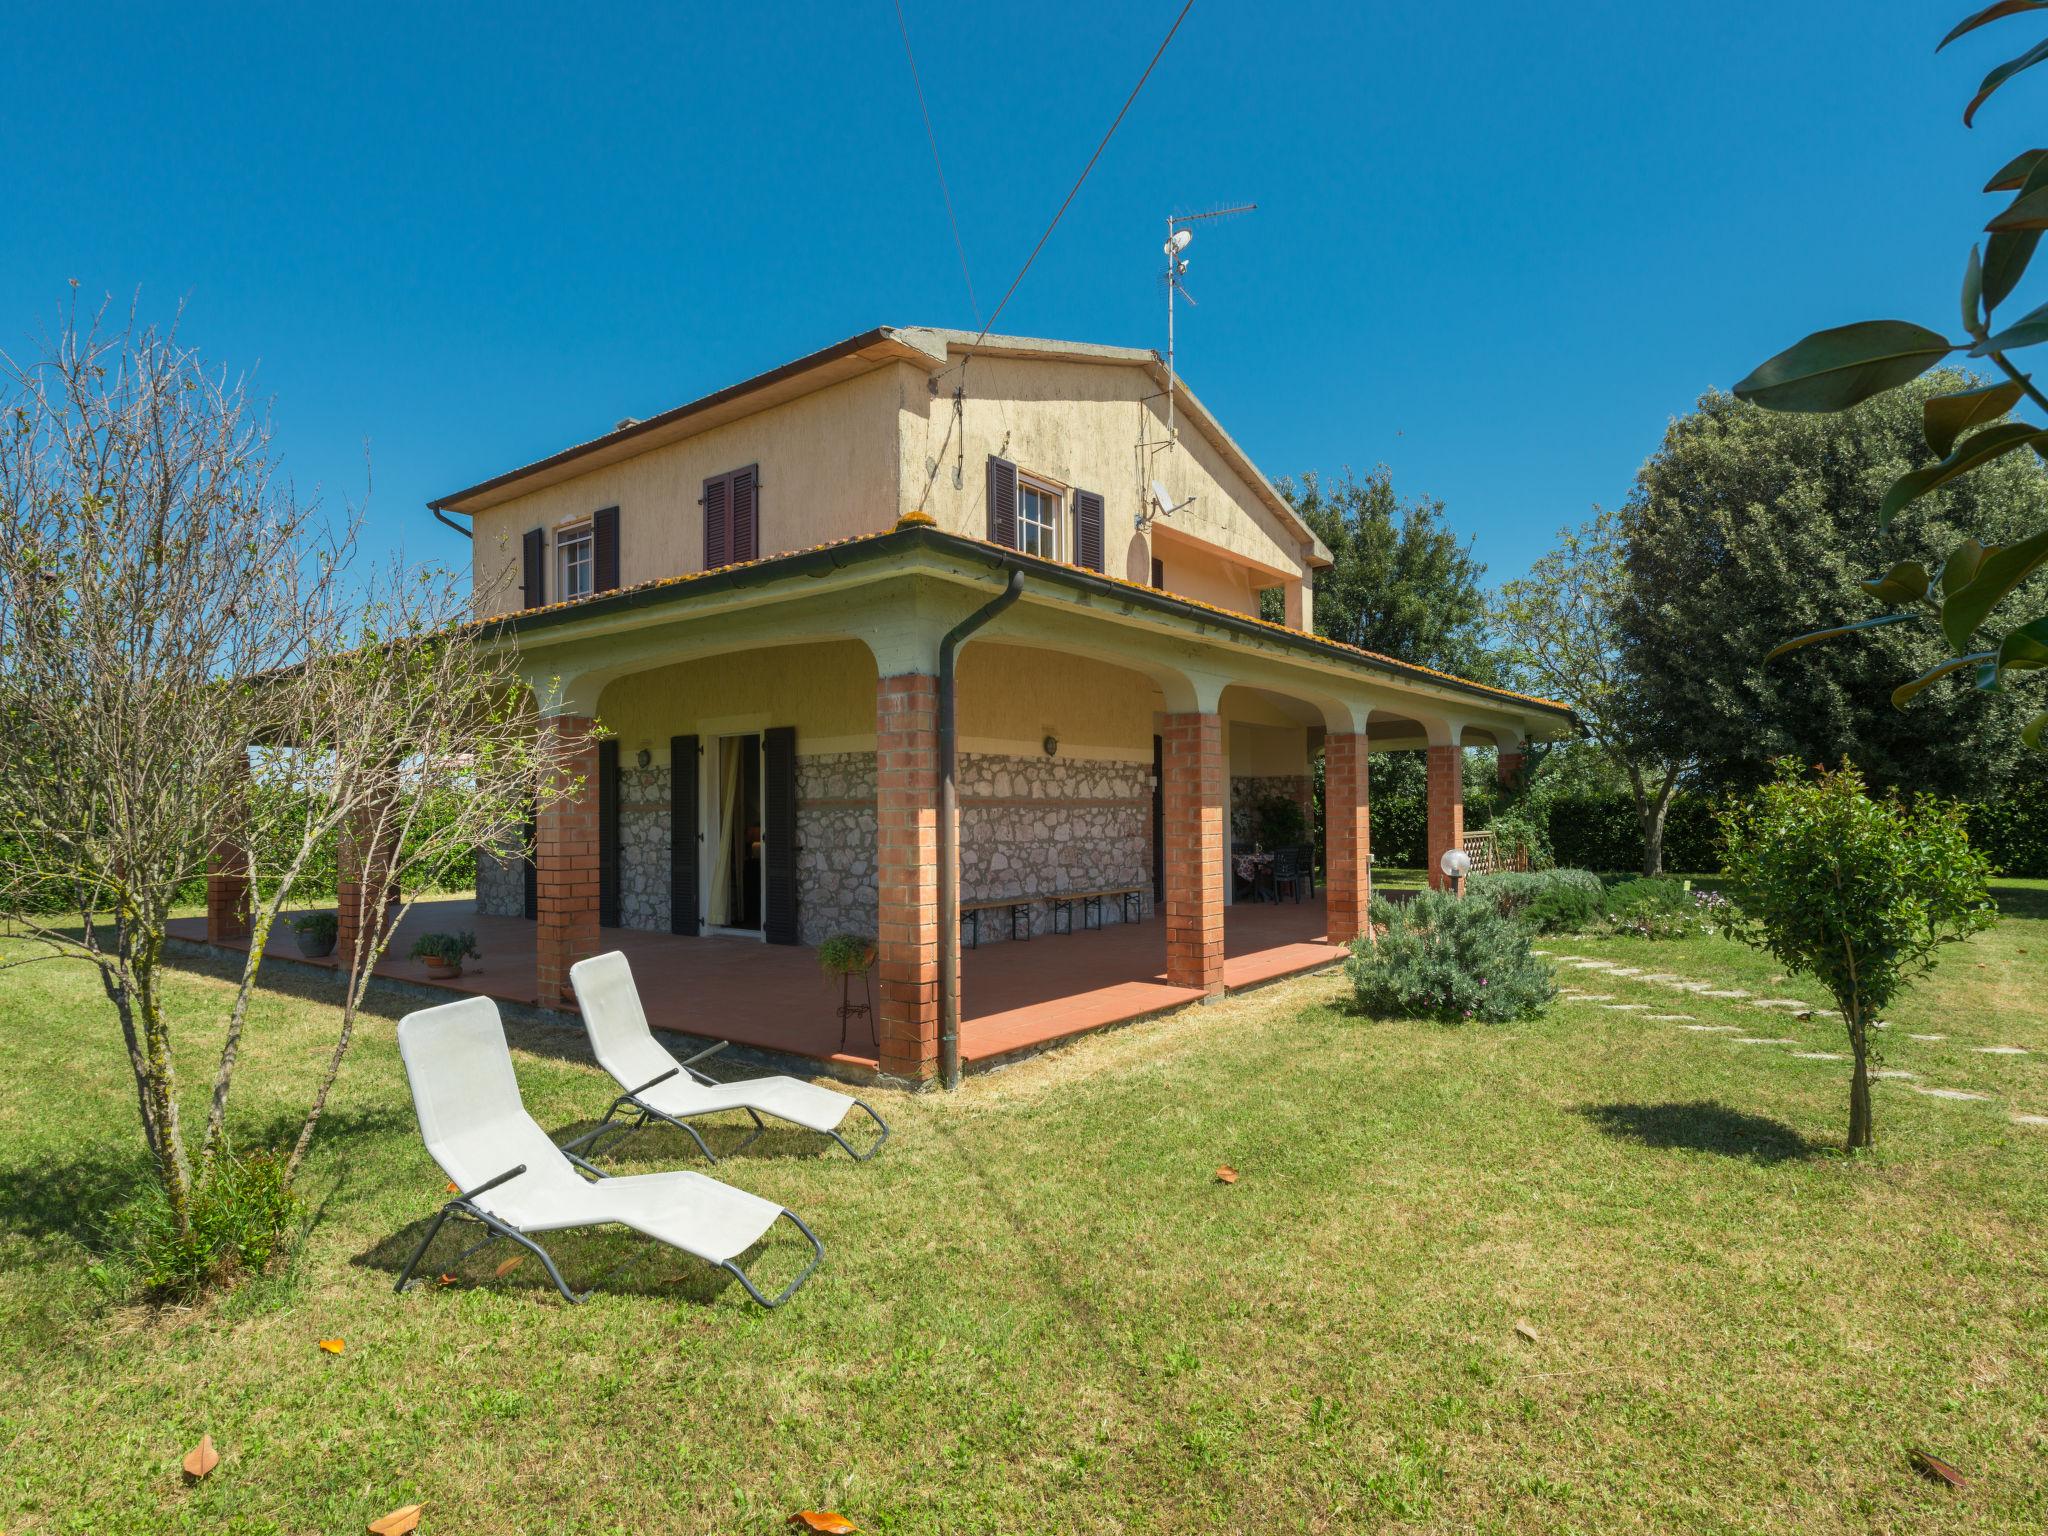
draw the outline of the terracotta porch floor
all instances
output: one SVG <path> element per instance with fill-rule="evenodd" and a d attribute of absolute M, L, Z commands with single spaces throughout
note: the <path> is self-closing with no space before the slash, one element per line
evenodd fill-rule
<path fill-rule="evenodd" d="M 839 1046 L 838 983 L 820 973 L 811 950 L 728 937 L 684 938 L 629 929 L 606 929 L 599 942 L 628 954 L 651 1022 L 657 1027 L 871 1070 L 876 1063 L 872 1039 L 857 1019 L 844 1051 Z M 962 953 L 962 1052 L 970 1066 L 1194 1001 L 1200 993 L 1166 983 L 1163 926 L 1157 920 L 984 947 Z M 471 900 L 422 901 L 406 916 L 378 969 L 379 976 L 531 1006 L 536 1000 L 533 922 L 478 914 Z M 1326 942 L 1324 905 L 1319 898 L 1301 903 L 1234 905 L 1226 917 L 1226 986 L 1234 990 L 1330 964 L 1345 951 Z M 482 956 L 453 981 L 436 980 L 406 955 L 417 934 L 452 930 L 472 931 Z M 182 919 L 170 925 L 177 938 L 204 941 L 204 919 Z M 298 959 L 294 936 L 287 930 L 273 941 L 272 954 Z"/>

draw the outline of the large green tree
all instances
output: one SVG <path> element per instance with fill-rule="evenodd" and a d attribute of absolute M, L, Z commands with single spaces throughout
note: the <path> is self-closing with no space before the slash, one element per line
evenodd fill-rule
<path fill-rule="evenodd" d="M 1327 483 L 1314 473 L 1280 481 L 1279 490 L 1333 553 L 1334 566 L 1316 575 L 1313 624 L 1318 634 L 1407 661 L 1482 680 L 1493 680 L 1498 664 L 1487 648 L 1484 566 L 1448 525 L 1443 501 L 1423 495 L 1403 500 L 1394 490 L 1390 470 L 1383 464 L 1361 478 L 1348 470 Z"/>
<path fill-rule="evenodd" d="M 1922 407 L 1978 382 L 1957 370 L 1939 370 L 1838 415 L 1767 411 L 1715 390 L 1669 427 L 1620 513 L 1628 581 L 1620 609 L 1622 640 L 1641 689 L 1653 745 L 1699 754 L 1710 777 L 1740 785 L 1759 782 L 1770 759 L 1789 753 L 1810 764 L 1852 757 L 1876 784 L 1974 797 L 1994 790 L 2012 776 L 2028 706 L 2011 692 L 1985 692 L 1955 680 L 1935 683 L 1905 715 L 1890 702 L 1894 686 L 1937 665 L 1951 652 L 1932 625 L 1895 624 L 1774 662 L 1768 655 L 1786 637 L 1858 621 L 1871 612 L 1860 579 L 1908 560 L 1934 564 L 1972 533 L 1987 544 L 2022 538 L 2037 524 L 2048 478 L 2032 454 L 2008 454 L 1920 499 L 1912 516 L 1884 524 L 1879 505 L 1898 476 L 1928 462 Z"/>

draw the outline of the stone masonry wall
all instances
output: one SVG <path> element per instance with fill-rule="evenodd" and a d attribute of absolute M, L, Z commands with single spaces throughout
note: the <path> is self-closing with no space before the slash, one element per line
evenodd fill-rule
<path fill-rule="evenodd" d="M 478 912 L 486 916 L 524 917 L 525 861 L 512 842 L 503 845 L 508 852 L 479 847 L 477 855 L 476 888 Z"/>
<path fill-rule="evenodd" d="M 670 926 L 671 771 L 665 767 L 640 768 L 633 764 L 619 769 L 619 868 L 621 925 L 626 928 L 667 932 Z"/>
<path fill-rule="evenodd" d="M 1307 775 L 1233 777 L 1230 781 L 1230 826 L 1232 842 L 1249 842 L 1255 839 L 1255 807 L 1268 798 L 1276 797 L 1292 801 L 1301 806 L 1306 816 L 1312 806 L 1313 780 Z"/>
<path fill-rule="evenodd" d="M 798 757 L 798 917 L 800 941 L 812 946 L 837 933 L 848 932 L 868 937 L 875 935 L 877 900 L 875 755 L 871 752 L 851 752 Z"/>

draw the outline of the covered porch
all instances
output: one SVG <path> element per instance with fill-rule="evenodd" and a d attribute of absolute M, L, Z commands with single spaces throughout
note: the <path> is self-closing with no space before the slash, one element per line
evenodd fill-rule
<path fill-rule="evenodd" d="M 828 1071 L 861 1078 L 879 1070 L 875 1026 L 879 1011 L 851 1022 L 844 1048 L 840 1042 L 840 983 L 820 971 L 814 949 L 719 935 L 691 937 L 622 928 L 603 932 L 601 946 L 628 954 L 651 1022 L 660 1029 L 825 1063 Z M 1208 991 L 1168 980 L 1159 922 L 1155 919 L 978 948 L 962 954 L 961 1056 L 968 1070 L 984 1069 L 1073 1037 L 1202 1001 Z M 535 922 L 480 912 L 474 899 L 419 901 L 399 924 L 375 973 L 383 978 L 526 1006 L 550 1007 L 538 994 Z M 1234 992 L 1339 962 L 1346 950 L 1328 941 L 1325 903 L 1320 898 L 1233 906 L 1225 924 L 1223 988 Z M 475 933 L 480 956 L 453 980 L 436 979 L 406 954 L 420 933 L 460 930 Z M 204 918 L 174 921 L 173 935 L 194 942 L 208 939 Z M 271 956 L 299 960 L 282 926 L 270 949 Z M 223 948 L 246 950 L 246 937 L 214 936 Z M 299 962 L 333 968 L 331 958 Z"/>

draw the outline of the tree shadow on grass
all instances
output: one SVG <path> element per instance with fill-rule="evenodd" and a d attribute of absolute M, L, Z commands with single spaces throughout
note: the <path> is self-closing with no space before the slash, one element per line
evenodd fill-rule
<path fill-rule="evenodd" d="M 1650 1104 L 1616 1103 L 1580 1107 L 1577 1111 L 1605 1134 L 1652 1148 L 1694 1150 L 1770 1164 L 1818 1156 L 1829 1150 L 1777 1120 L 1731 1108 L 1714 1101 L 1701 1101 Z"/>
<path fill-rule="evenodd" d="M 1993 882 L 1990 889 L 2002 916 L 2035 919 L 2048 918 L 2048 890 Z"/>

